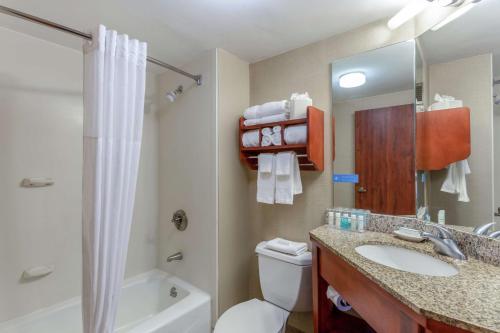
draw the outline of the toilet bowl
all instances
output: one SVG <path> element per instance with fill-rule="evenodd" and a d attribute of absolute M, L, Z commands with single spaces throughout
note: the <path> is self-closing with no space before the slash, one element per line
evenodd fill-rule
<path fill-rule="evenodd" d="M 312 255 L 308 251 L 298 256 L 294 256 L 274 251 L 266 248 L 266 242 L 260 242 L 255 249 L 258 256 L 259 268 L 259 276 L 264 300 L 253 299 L 236 305 L 227 310 L 218 320 L 214 329 L 214 333 L 284 333 L 286 328 L 286 322 L 291 311 L 303 312 L 312 311 L 312 296 L 311 273 Z"/>

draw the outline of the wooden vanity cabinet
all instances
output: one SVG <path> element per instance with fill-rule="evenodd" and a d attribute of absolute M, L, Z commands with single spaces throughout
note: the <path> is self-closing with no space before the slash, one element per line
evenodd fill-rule
<path fill-rule="evenodd" d="M 317 242 L 312 239 L 313 265 L 313 316 L 315 333 L 329 333 L 331 315 L 329 301 L 326 297 L 326 291 L 329 284 L 338 291 L 353 307 L 356 311 L 376 332 L 383 333 L 431 333 L 446 333 L 450 332 L 459 333 L 469 332 L 458 328 L 449 326 L 443 323 L 430 319 L 417 313 L 401 302 L 338 256 Z"/>

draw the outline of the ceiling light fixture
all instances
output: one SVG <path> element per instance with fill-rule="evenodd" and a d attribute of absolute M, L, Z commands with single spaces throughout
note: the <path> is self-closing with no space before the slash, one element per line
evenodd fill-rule
<path fill-rule="evenodd" d="M 339 81 L 339 86 L 343 88 L 353 88 L 361 86 L 365 84 L 366 82 L 366 76 L 364 73 L 360 72 L 350 72 L 352 73 L 347 73 L 340 76 Z"/>
<path fill-rule="evenodd" d="M 408 21 L 420 13 L 424 10 L 430 5 L 433 0 L 412 0 L 409 4 L 402 9 L 388 21 L 387 25 L 391 30 L 395 30 Z"/>
<path fill-rule="evenodd" d="M 448 16 L 443 20 L 431 28 L 432 31 L 436 31 L 467 13 L 468 12 L 477 5 L 477 3 L 481 1 L 482 0 L 477 0 L 469 3 L 459 8 Z"/>

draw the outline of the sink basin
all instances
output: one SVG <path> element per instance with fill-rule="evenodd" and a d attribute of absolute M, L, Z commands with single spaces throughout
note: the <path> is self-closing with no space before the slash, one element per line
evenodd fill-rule
<path fill-rule="evenodd" d="M 455 267 L 445 262 L 431 256 L 415 251 L 399 247 L 384 245 L 363 245 L 355 248 L 355 251 L 366 258 L 377 263 L 399 270 L 423 275 L 444 277 L 456 275 L 458 271 Z"/>

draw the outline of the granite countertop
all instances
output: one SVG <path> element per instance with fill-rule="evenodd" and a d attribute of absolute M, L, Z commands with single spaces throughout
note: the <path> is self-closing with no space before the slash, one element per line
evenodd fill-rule
<path fill-rule="evenodd" d="M 311 237 L 339 256 L 396 298 L 416 312 L 433 319 L 474 332 L 500 332 L 500 267 L 487 264 L 472 258 L 465 261 L 458 260 L 436 254 L 431 242 L 414 243 L 398 239 L 390 234 L 374 232 L 357 233 L 332 229 L 325 225 L 317 228 L 310 232 Z M 426 276 L 397 270 L 371 261 L 362 256 L 355 251 L 356 247 L 364 244 L 379 244 L 392 245 L 411 249 L 431 255 L 451 264 L 460 271 L 457 275 L 449 277 L 440 277 Z"/>

